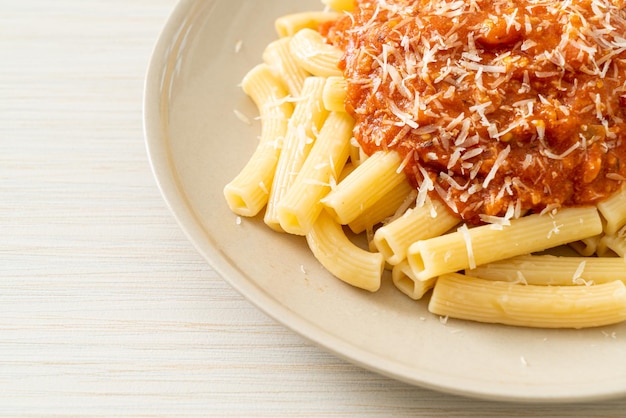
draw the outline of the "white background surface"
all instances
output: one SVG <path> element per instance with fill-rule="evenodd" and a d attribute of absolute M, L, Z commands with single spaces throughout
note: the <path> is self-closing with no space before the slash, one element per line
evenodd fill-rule
<path fill-rule="evenodd" d="M 373 416 L 464 417 L 546 416 L 617 417 L 626 415 L 626 399 L 578 405 L 518 405 L 466 399 L 412 387 L 363 370 L 322 351 L 265 316 L 216 275 L 186 239 L 163 202 L 152 176 L 143 141 L 141 114 L 144 75 L 153 45 L 176 0 L 0 0 L 0 416 L 100 415 L 111 416 Z"/>

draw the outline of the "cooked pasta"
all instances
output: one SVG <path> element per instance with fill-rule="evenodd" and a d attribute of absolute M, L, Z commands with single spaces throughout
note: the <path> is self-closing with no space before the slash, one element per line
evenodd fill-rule
<path fill-rule="evenodd" d="M 345 234 L 342 228 L 329 214 L 322 212 L 311 230 L 306 236 L 307 241 L 313 253 L 323 266 L 340 279 L 354 286 L 371 291 L 377 291 L 381 284 L 382 273 L 384 266 L 384 260 L 381 254 L 364 250 L 351 242 Z"/>
<path fill-rule="evenodd" d="M 406 259 L 393 266 L 392 271 L 392 280 L 397 289 L 412 299 L 417 300 L 421 299 L 425 294 L 435 286 L 437 278 L 433 278 L 426 280 L 421 280 L 416 278 Z"/>
<path fill-rule="evenodd" d="M 341 76 L 341 71 L 337 68 L 342 55 L 341 51 L 337 48 L 327 44 L 322 36 L 317 31 L 310 29 L 303 29 L 294 34 L 290 42 L 290 49 L 295 58 L 302 67 L 313 75 L 326 77 L 333 76 Z"/>
<path fill-rule="evenodd" d="M 328 111 L 345 111 L 346 83 L 343 77 L 333 76 L 328 77 L 324 88 L 323 97 L 324 105 Z"/>
<path fill-rule="evenodd" d="M 278 205 L 278 217 L 281 227 L 288 233 L 299 235 L 306 235 L 312 228 L 323 209 L 321 199 L 330 191 L 332 183 L 337 180 L 348 159 L 353 120 L 346 112 L 333 112 L 327 118 L 308 156 L 289 191 L 285 195 Z"/>
<path fill-rule="evenodd" d="M 457 317 L 482 322 L 498 323 L 510 325 L 546 328 L 583 328 L 609 325 L 626 320 L 626 287 L 623 282 L 617 281 L 591 286 L 537 286 L 485 280 L 454 273 L 439 277 L 429 304 L 429 310 L 438 315 L 446 317 Z"/>
<path fill-rule="evenodd" d="M 554 286 L 581 285 L 590 285 L 619 280 L 626 284 L 626 267 L 624 259 L 620 257 L 587 257 L 544 255 L 523 255 L 482 265 L 472 270 L 466 270 L 466 274 L 490 280 L 514 282 L 526 284 Z"/>
<path fill-rule="evenodd" d="M 276 165 L 280 154 L 280 142 L 286 133 L 288 121 L 293 111 L 293 105 L 285 100 L 288 95 L 281 79 L 274 75 L 267 65 L 260 64 L 247 74 L 242 83 L 242 88 L 252 99 L 256 104 L 260 113 L 262 124 L 262 129 L 260 138 L 257 148 L 247 164 L 238 175 L 225 187 L 224 192 L 226 199 L 231 210 L 239 215 L 251 217 L 259 213 L 267 203 Z"/>
<path fill-rule="evenodd" d="M 330 192 L 322 201 L 325 207 L 340 224 L 348 224 L 353 221 L 366 210 L 370 208 L 384 196 L 406 181 L 405 175 L 398 168 L 401 162 L 398 153 L 381 151 L 376 153 L 362 163 Z"/>
<path fill-rule="evenodd" d="M 241 85 L 260 110 L 261 132 L 259 143 L 248 164 L 223 190 L 228 204 L 235 214 L 252 217 L 265 209 L 264 220 L 272 229 L 304 237 L 313 255 L 332 275 L 355 287 L 375 293 L 387 276 L 401 293 L 417 301 L 432 291 L 428 309 L 435 315 L 476 321 L 545 328 L 577 328 L 601 326 L 626 321 L 626 121 L 626 49 L 619 33 L 626 32 L 626 23 L 611 0 L 534 5 L 531 0 L 502 1 L 454 2 L 434 1 L 418 6 L 398 0 L 322 0 L 326 11 L 294 13 L 275 20 L 278 37 L 263 50 L 261 63 L 246 76 Z M 352 234 L 365 236 L 368 246 L 351 240 Z M 537 30 L 536 22 L 545 22 L 553 31 Z M 578 255 L 563 255 L 567 247 Z"/>
<path fill-rule="evenodd" d="M 510 226 L 500 229 L 487 225 L 479 226 L 471 229 L 464 225 L 455 232 L 424 240 L 414 242 L 408 249 L 408 260 L 417 277 L 423 280 L 441 275 L 516 256 L 541 251 L 598 234 L 602 229 L 601 220 L 596 208 L 568 208 L 560 211 L 553 215 L 531 215 L 512 220 Z"/>
<path fill-rule="evenodd" d="M 283 81 L 288 90 L 291 97 L 299 97 L 304 84 L 305 80 L 310 74 L 300 66 L 298 64 L 291 53 L 289 47 L 291 41 L 291 37 L 284 37 L 270 43 L 263 52 L 263 59 Z"/>
<path fill-rule="evenodd" d="M 304 85 L 300 94 L 296 99 L 294 110 L 289 120 L 287 131 L 283 139 L 279 159 L 276 167 L 267 205 L 264 220 L 267 225 L 278 231 L 282 231 L 278 215 L 278 206 L 290 188 L 304 163 L 328 114 L 322 103 L 322 96 L 325 83 L 325 79 L 318 77 L 309 77 L 304 80 Z"/>
<path fill-rule="evenodd" d="M 406 259 L 407 251 L 411 244 L 418 241 L 443 235 L 453 227 L 459 223 L 458 218 L 452 215 L 447 211 L 442 203 L 428 200 L 430 201 L 423 206 L 408 210 L 401 216 L 389 223 L 379 228 L 374 235 L 374 243 L 376 247 L 385 257 L 388 262 L 393 265 L 397 264 Z"/>

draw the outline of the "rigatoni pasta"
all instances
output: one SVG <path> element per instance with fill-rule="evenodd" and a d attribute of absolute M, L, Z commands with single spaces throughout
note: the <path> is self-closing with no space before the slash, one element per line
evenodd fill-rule
<path fill-rule="evenodd" d="M 342 224 L 348 224 L 353 221 L 366 210 L 371 207 L 384 196 L 406 181 L 404 173 L 399 169 L 401 162 L 398 153 L 380 151 L 371 156 L 361 164 L 351 173 L 326 196 L 322 199 L 322 203 L 337 221 Z"/>
<path fill-rule="evenodd" d="M 429 311 L 444 317 L 457 317 L 476 321 L 521 326 L 544 328 L 581 328 L 603 326 L 617 323 L 626 320 L 626 287 L 623 282 L 617 281 L 591 286 L 549 286 L 523 285 L 507 282 L 496 282 L 454 273 L 440 276 L 429 303 Z"/>
<path fill-rule="evenodd" d="M 552 286 L 585 285 L 591 285 L 620 280 L 626 284 L 626 263 L 622 257 L 591 257 L 547 255 L 524 255 L 502 260 L 479 266 L 474 269 L 465 270 L 466 274 L 489 280 L 515 282 L 525 284 Z"/>
<path fill-rule="evenodd" d="M 624 187 L 612 196 L 598 204 L 598 208 L 606 221 L 605 232 L 608 235 L 615 235 L 626 223 L 626 187 Z"/>
<path fill-rule="evenodd" d="M 317 134 L 326 120 L 328 112 L 323 106 L 322 99 L 325 79 L 318 77 L 306 77 L 301 93 L 296 97 L 294 110 L 289 120 L 286 134 L 282 141 L 281 150 L 275 172 L 264 217 L 265 223 L 273 229 L 281 231 L 278 213 L 278 205 L 289 190 L 315 142 Z"/>
<path fill-rule="evenodd" d="M 265 49 L 263 53 L 263 61 L 270 66 L 275 73 L 279 74 L 291 97 L 295 98 L 300 96 L 305 80 L 310 74 L 298 64 L 291 53 L 289 46 L 291 41 L 291 37 L 284 37 L 270 43 Z"/>
<path fill-rule="evenodd" d="M 490 225 L 479 226 L 471 229 L 464 225 L 455 232 L 430 239 L 417 241 L 410 245 L 407 256 L 410 265 L 418 278 L 424 280 L 444 274 L 475 267 L 495 261 L 556 247 L 574 241 L 596 235 L 602 231 L 602 223 L 596 208 L 567 208 L 550 215 L 531 215 L 512 220 L 510 226 L 503 228 L 495 228 Z"/>
<path fill-rule="evenodd" d="M 260 139 L 255 152 L 240 173 L 224 188 L 224 193 L 229 206 L 232 211 L 242 216 L 254 216 L 260 212 L 267 203 L 276 165 L 280 154 L 281 146 L 280 142 L 286 133 L 288 122 L 293 110 L 292 104 L 287 101 L 288 93 L 281 79 L 273 73 L 267 65 L 261 64 L 250 71 L 242 82 L 242 88 L 252 99 L 258 107 L 262 123 L 262 129 Z"/>
<path fill-rule="evenodd" d="M 417 300 L 421 299 L 421 298 L 436 285 L 437 278 L 433 278 L 425 280 L 421 280 L 417 278 L 405 258 L 404 260 L 393 266 L 392 271 L 392 280 L 397 289 L 412 299 Z"/>
<path fill-rule="evenodd" d="M 583 52 L 576 57 L 589 65 L 582 72 L 571 66 L 555 69 L 559 62 L 546 56 L 571 58 L 560 38 L 539 34 L 531 24 L 512 12 L 496 31 L 493 4 L 484 4 L 484 10 L 472 9 L 468 3 L 433 1 L 418 9 L 402 1 L 323 0 L 327 11 L 296 13 L 276 19 L 277 39 L 262 52 L 263 62 L 246 76 L 241 86 L 259 108 L 262 130 L 257 150 L 237 177 L 223 191 L 231 210 L 241 216 L 255 216 L 265 207 L 265 221 L 272 229 L 303 236 L 316 259 L 332 274 L 349 285 L 374 293 L 387 279 L 404 295 L 419 301 L 433 290 L 427 307 L 434 315 L 507 325 L 552 328 L 581 328 L 607 325 L 626 320 L 626 183 L 626 163 L 626 141 L 621 136 L 622 96 L 626 97 L 626 79 L 614 85 L 621 70 L 626 75 L 626 49 L 614 47 L 623 40 L 608 38 L 593 44 L 598 54 L 606 54 L 600 65 Z M 582 17 L 603 11 L 614 26 L 614 7 L 605 0 L 594 9 L 579 5 L 526 10 L 549 23 L 578 12 Z M 440 19 L 441 15 L 465 16 L 475 24 L 460 25 L 456 19 Z M 581 83 L 566 86 L 558 76 L 564 72 Z M 589 78 L 602 79 L 611 89 L 586 91 L 599 84 Z M 562 254 L 568 246 L 579 254 L 571 256 L 545 254 L 556 249 Z M 585 105 L 579 109 L 564 99 L 564 91 Z M 561 129 L 572 112 L 581 124 Z M 368 245 L 352 240 L 352 234 L 362 235 Z M 551 46 L 561 55 L 549 55 Z"/>
<path fill-rule="evenodd" d="M 323 209 L 321 200 L 331 189 L 332 184 L 336 182 L 348 159 L 351 134 L 354 122 L 346 112 L 332 112 L 325 121 L 317 139 L 290 189 L 279 203 L 277 209 L 279 222 L 284 231 L 297 235 L 306 235 L 312 228 Z"/>
<path fill-rule="evenodd" d="M 330 111 L 334 111 L 345 112 L 345 106 L 344 104 L 346 96 L 346 83 L 344 77 L 332 76 L 327 78 L 323 93 L 324 106 Z"/>
<path fill-rule="evenodd" d="M 295 58 L 302 67 L 313 75 L 325 77 L 336 76 L 341 76 L 341 72 L 338 68 L 338 63 L 343 53 L 337 48 L 327 44 L 322 36 L 317 31 L 310 29 L 303 29 L 294 34 L 290 42 L 290 49 Z"/>
<path fill-rule="evenodd" d="M 413 190 L 409 183 L 405 180 L 391 189 L 370 206 L 361 210 L 360 207 L 356 217 L 346 225 L 354 232 L 358 234 L 364 232 L 369 231 L 373 233 L 374 227 L 387 220 L 393 218 L 396 213 L 409 205 L 414 201 Z"/>
<path fill-rule="evenodd" d="M 385 257 L 390 264 L 395 265 L 406 259 L 407 251 L 412 244 L 418 241 L 440 236 L 447 232 L 459 222 L 458 218 L 449 213 L 441 202 L 429 200 L 425 205 L 407 210 L 404 214 L 376 230 L 373 240 L 376 247 Z"/>
<path fill-rule="evenodd" d="M 341 226 L 326 212 L 322 212 L 311 230 L 306 235 L 307 242 L 313 253 L 323 266 L 338 278 L 356 287 L 370 291 L 376 291 L 380 288 L 382 274 L 384 266 L 384 259 L 381 254 L 367 251 L 357 246 L 348 239 Z"/>

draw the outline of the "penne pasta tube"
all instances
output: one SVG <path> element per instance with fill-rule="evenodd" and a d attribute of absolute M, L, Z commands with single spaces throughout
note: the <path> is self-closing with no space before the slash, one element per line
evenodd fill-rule
<path fill-rule="evenodd" d="M 224 193 L 227 203 L 232 211 L 238 215 L 250 217 L 258 214 L 268 201 L 269 189 L 272 184 L 275 169 L 280 153 L 280 142 L 286 133 L 288 120 L 293 110 L 293 105 L 286 100 L 288 93 L 281 81 L 266 64 L 260 64 L 252 69 L 244 78 L 242 82 L 242 87 L 245 93 L 249 95 L 258 107 L 261 119 L 261 136 L 257 147 L 247 164 L 233 180 L 225 186 Z"/>
<path fill-rule="evenodd" d="M 314 30 L 305 28 L 294 34 L 290 42 L 290 50 L 299 65 L 310 73 L 316 76 L 326 77 L 335 76 L 342 76 L 342 72 L 338 67 L 339 62 L 343 54 L 341 50 L 327 43 L 321 34 Z"/>
<path fill-rule="evenodd" d="M 345 102 L 347 91 L 347 81 L 342 77 L 333 76 L 327 78 L 323 94 L 323 98 L 324 106 L 330 111 L 340 111 L 345 112 Z"/>
<path fill-rule="evenodd" d="M 392 280 L 396 288 L 412 299 L 417 300 L 421 299 L 426 293 L 434 287 L 437 279 L 433 278 L 423 281 L 416 278 L 407 261 L 405 259 L 392 267 Z"/>
<path fill-rule="evenodd" d="M 285 232 L 298 235 L 304 235 L 310 231 L 323 208 L 320 201 L 329 191 L 347 162 L 354 121 L 346 112 L 332 112 L 326 120 L 307 158 L 292 185 L 278 205 L 277 211 L 280 224 Z"/>
<path fill-rule="evenodd" d="M 534 285 L 580 285 L 599 284 L 619 280 L 626 283 L 626 260 L 616 257 L 578 257 L 543 255 L 524 255 L 483 265 L 471 270 L 466 270 L 466 274 L 489 280 L 517 282 Z"/>
<path fill-rule="evenodd" d="M 621 322 L 626 320 L 626 288 L 623 282 L 617 281 L 590 286 L 536 286 L 486 280 L 454 273 L 439 276 L 428 306 L 430 312 L 441 316 L 490 323 L 543 328 L 583 328 L 604 326 Z"/>
<path fill-rule="evenodd" d="M 382 274 L 384 266 L 384 260 L 381 254 L 366 251 L 352 243 L 345 234 L 341 226 L 332 219 L 326 212 L 322 211 L 312 229 L 306 236 L 307 243 L 314 255 L 323 266 L 336 277 L 353 286 L 373 292 L 377 291 L 380 287 Z"/>
<path fill-rule="evenodd" d="M 615 235 L 626 223 L 626 187 L 622 187 L 622 189 L 604 201 L 598 203 L 598 209 L 606 221 L 605 232 L 608 235 Z"/>
<path fill-rule="evenodd" d="M 511 220 L 510 225 L 503 228 L 495 228 L 491 225 L 485 225 L 469 229 L 464 225 L 456 232 L 422 241 L 418 241 L 410 246 L 407 255 L 409 262 L 417 277 L 423 280 L 443 274 L 450 273 L 503 259 L 545 250 L 574 241 L 597 235 L 602 231 L 601 219 L 595 207 L 561 209 L 554 215 L 535 214 Z"/>
<path fill-rule="evenodd" d="M 400 217 L 379 228 L 374 235 L 373 243 L 389 264 L 396 265 L 405 259 L 409 246 L 417 241 L 435 237 L 443 234 L 459 223 L 459 219 L 450 213 L 440 201 L 430 199 L 421 207 L 410 209 Z"/>
<path fill-rule="evenodd" d="M 292 97 L 299 97 L 303 87 L 304 81 L 310 74 L 300 66 L 290 53 L 289 44 L 292 37 L 284 37 L 269 43 L 263 53 L 263 59 L 282 79 Z"/>
<path fill-rule="evenodd" d="M 298 13 L 290 14 L 282 16 L 275 20 L 275 28 L 279 37 L 283 37 L 292 36 L 303 29 L 316 29 L 323 23 L 337 20 L 341 15 L 341 13 L 329 11 L 308 11 Z"/>
<path fill-rule="evenodd" d="M 318 77 L 308 77 L 305 81 L 301 95 L 297 101 L 292 115 L 288 123 L 287 132 L 283 141 L 282 148 L 276 168 L 264 218 L 265 223 L 276 231 L 282 231 L 278 215 L 278 205 L 289 189 L 305 161 L 318 133 L 328 114 L 322 103 L 322 95 L 325 79 Z"/>
<path fill-rule="evenodd" d="M 331 192 L 321 201 L 338 222 L 345 225 L 353 221 L 366 210 L 372 206 L 384 196 L 402 183 L 407 181 L 404 172 L 400 170 L 401 158 L 397 152 L 392 152 L 379 151 L 371 156 L 357 167 Z"/>

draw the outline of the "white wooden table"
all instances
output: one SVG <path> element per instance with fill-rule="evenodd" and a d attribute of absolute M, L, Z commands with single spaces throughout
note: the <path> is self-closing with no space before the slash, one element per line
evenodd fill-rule
<path fill-rule="evenodd" d="M 515 405 L 466 399 L 412 387 L 363 370 L 322 351 L 264 315 L 229 287 L 192 248 L 168 211 L 152 177 L 143 141 L 141 113 L 144 74 L 153 45 L 176 0 L 0 0 L 0 416 L 100 415 L 109 416 L 409 416 L 431 417 L 542 416 L 618 417 L 626 415 L 626 399 L 573 406 Z"/>

